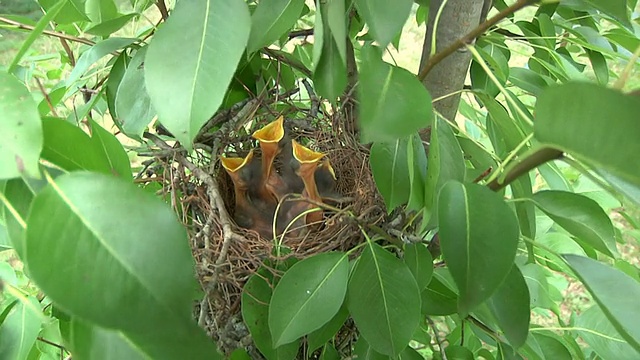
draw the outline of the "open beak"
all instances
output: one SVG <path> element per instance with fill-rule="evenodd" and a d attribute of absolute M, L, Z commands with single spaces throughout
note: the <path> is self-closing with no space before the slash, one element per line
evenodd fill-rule
<path fill-rule="evenodd" d="M 320 161 L 325 155 L 324 153 L 316 152 L 301 145 L 294 140 L 292 140 L 294 158 L 301 164 L 297 172 L 304 184 L 305 191 L 309 199 L 319 202 L 322 201 L 318 191 L 314 176 L 320 162 Z M 322 221 L 322 212 L 318 211 L 307 214 L 307 223 L 312 223 Z"/>
<path fill-rule="evenodd" d="M 241 171 L 246 168 L 251 161 L 253 157 L 253 150 L 251 150 L 245 158 L 239 157 L 227 157 L 221 156 L 219 157 L 222 165 L 231 178 L 233 182 L 236 196 L 236 202 L 238 202 L 238 198 L 244 194 L 248 190 L 248 185 L 241 175 Z"/>
<path fill-rule="evenodd" d="M 279 116 L 276 120 L 268 124 L 262 128 L 256 131 L 251 136 L 259 141 L 262 152 L 262 180 L 266 183 L 271 173 L 273 162 L 278 152 L 278 142 L 284 137 L 283 116 Z"/>

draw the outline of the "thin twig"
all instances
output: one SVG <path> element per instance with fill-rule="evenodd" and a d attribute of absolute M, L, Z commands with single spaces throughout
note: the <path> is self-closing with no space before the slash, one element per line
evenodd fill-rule
<path fill-rule="evenodd" d="M 305 88 L 306 89 L 310 99 L 311 103 L 311 105 L 309 115 L 310 118 L 315 119 L 317 116 L 319 109 L 320 105 L 320 101 L 316 95 L 314 90 L 306 78 L 302 79 L 302 83 Z"/>
<path fill-rule="evenodd" d="M 76 64 L 76 60 L 73 52 L 68 43 L 66 39 L 62 38 L 59 38 L 60 42 L 66 53 L 69 59 L 70 65 L 74 68 Z"/>
<path fill-rule="evenodd" d="M 510 169 L 502 182 L 499 177 L 487 184 L 490 189 L 494 191 L 499 191 L 508 185 L 520 176 L 549 161 L 561 158 L 563 154 L 562 151 L 550 148 L 543 148 L 525 158 Z"/>
<path fill-rule="evenodd" d="M 75 42 L 82 43 L 88 45 L 95 45 L 95 42 L 91 40 L 62 33 L 48 30 L 43 30 L 42 33 L 51 36 Z M 0 22 L 3 22 L 7 24 L 15 26 L 19 29 L 33 31 L 35 27 L 30 25 L 25 24 L 12 20 L 8 19 L 4 17 L 0 17 Z"/>
<path fill-rule="evenodd" d="M 436 343 L 437 343 L 443 360 L 447 360 L 446 354 L 444 348 L 443 343 L 438 334 L 438 331 L 435 324 L 431 318 L 427 316 L 426 319 L 433 332 Z"/>
<path fill-rule="evenodd" d="M 61 345 L 58 344 L 46 339 L 42 337 L 37 337 L 37 341 L 38 340 L 42 342 L 55 347 L 63 351 L 66 351 L 66 348 Z"/>
<path fill-rule="evenodd" d="M 306 76 L 310 78 L 312 77 L 312 72 L 308 69 L 301 62 L 293 61 L 271 49 L 267 48 L 263 48 L 262 51 L 268 56 L 276 60 L 278 60 L 296 69 L 301 72 Z"/>
<path fill-rule="evenodd" d="M 470 32 L 430 58 L 422 70 L 420 71 L 418 76 L 421 81 L 423 81 L 431 70 L 440 62 L 445 58 L 452 54 L 459 49 L 470 43 L 500 21 L 519 10 L 535 2 L 535 0 L 518 0 L 516 3 L 504 9 L 494 16 L 482 23 Z"/>
<path fill-rule="evenodd" d="M 163 21 L 166 21 L 169 15 L 166 5 L 164 1 L 165 0 L 158 0 L 156 3 L 156 5 L 160 12 L 162 17 Z"/>
<path fill-rule="evenodd" d="M 310 36 L 314 34 L 314 29 L 301 29 L 303 30 L 299 30 L 291 31 L 288 36 L 290 40 L 291 39 L 298 37 L 306 37 Z"/>
<path fill-rule="evenodd" d="M 58 116 L 53 105 L 50 97 L 43 85 L 38 77 L 34 77 L 39 89 L 43 95 L 45 99 L 45 100 L 49 107 L 52 114 L 56 117 L 58 117 Z"/>

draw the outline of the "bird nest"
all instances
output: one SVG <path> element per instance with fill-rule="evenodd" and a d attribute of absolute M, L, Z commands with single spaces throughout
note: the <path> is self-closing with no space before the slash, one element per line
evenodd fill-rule
<path fill-rule="evenodd" d="M 377 190 L 370 170 L 368 148 L 362 145 L 345 124 L 352 124 L 354 120 L 340 111 L 316 111 L 297 107 L 292 101 L 280 98 L 277 102 L 254 99 L 215 118 L 220 130 L 203 135 L 204 142 L 213 141 L 213 148 L 202 147 L 206 151 L 197 151 L 186 161 L 199 169 L 191 168 L 169 156 L 164 157 L 164 172 L 165 188 L 188 230 L 197 267 L 197 276 L 206 293 L 195 309 L 195 317 L 218 343 L 222 350 L 227 353 L 237 348 L 250 346 L 251 340 L 241 320 L 240 310 L 242 289 L 247 280 L 260 268 L 276 260 L 283 260 L 287 257 L 305 258 L 317 254 L 334 250 L 347 251 L 363 241 L 362 224 L 372 225 L 380 223 L 386 215 L 383 201 Z M 259 155 L 259 147 L 249 134 L 275 119 L 279 115 L 285 116 L 284 125 L 289 137 L 304 143 L 311 149 L 325 153 L 333 167 L 336 177 L 336 189 L 342 199 L 330 206 L 319 204 L 324 210 L 323 226 L 319 229 L 312 229 L 303 235 L 265 238 L 254 231 L 238 227 L 233 220 L 235 199 L 233 182 L 220 163 L 218 155 L 233 152 L 242 155 L 254 148 Z M 204 181 L 199 171 L 209 174 L 211 181 Z M 213 200 L 221 200 L 225 210 L 218 209 L 220 203 Z M 287 251 L 275 251 L 278 246 L 285 247 Z"/>

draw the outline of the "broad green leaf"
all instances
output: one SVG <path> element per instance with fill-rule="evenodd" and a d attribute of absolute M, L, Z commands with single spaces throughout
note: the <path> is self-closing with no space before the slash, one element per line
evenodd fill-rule
<path fill-rule="evenodd" d="M 551 295 L 548 280 L 544 268 L 537 264 L 530 263 L 522 266 L 520 269 L 527 284 L 529 291 L 531 308 L 540 307 L 538 308 L 549 309 L 559 314 L 559 308 L 554 302 Z"/>
<path fill-rule="evenodd" d="M 269 307 L 269 326 L 272 336 L 272 340 L 275 347 L 290 343 L 299 338 L 312 332 L 328 322 L 337 314 L 344 300 L 347 288 L 349 270 L 348 257 L 342 253 L 333 252 L 316 255 L 301 261 L 292 266 L 284 275 L 274 290 Z"/>
<path fill-rule="evenodd" d="M 483 186 L 476 184 L 466 184 L 450 181 L 441 189 L 438 201 L 438 217 L 440 244 L 444 258 L 460 292 L 458 310 L 461 316 L 465 316 L 492 295 L 506 278 L 511 270 L 515 257 L 519 234 L 518 222 L 513 212 L 500 196 Z"/>
<path fill-rule="evenodd" d="M 273 348 L 268 322 L 269 305 L 272 295 L 272 289 L 273 275 L 266 270 L 260 269 L 257 274 L 252 275 L 243 288 L 241 305 L 242 317 L 258 350 L 269 360 L 291 360 L 295 358 L 298 352 L 299 341 L 295 341 L 277 348 Z"/>
<path fill-rule="evenodd" d="M 349 314 L 346 304 L 343 304 L 338 313 L 327 323 L 307 336 L 308 351 L 313 352 L 332 339 L 338 332 L 348 318 Z"/>
<path fill-rule="evenodd" d="M 334 41 L 338 52 L 343 63 L 346 64 L 347 58 L 347 47 L 346 43 L 347 39 L 347 13 L 345 7 L 345 1 L 335 0 L 327 2 L 323 7 L 322 2 L 320 6 L 327 10 L 323 15 L 323 17 Z"/>
<path fill-rule="evenodd" d="M 258 5 L 251 16 L 251 30 L 247 46 L 247 52 L 252 53 L 261 48 L 272 44 L 293 27 L 301 14 L 304 4 L 304 0 L 268 0 L 264 1 L 260 1 Z"/>
<path fill-rule="evenodd" d="M 381 47 L 385 48 L 397 34 L 401 31 L 410 14 L 413 3 L 413 0 L 398 0 L 394 1 L 380 0 L 356 0 L 355 4 L 359 14 L 364 18 L 375 40 L 379 43 Z"/>
<path fill-rule="evenodd" d="M 47 296 L 70 314 L 99 326 L 123 331 L 131 341 L 151 356 L 177 357 L 179 353 L 186 357 L 217 356 L 213 344 L 191 319 L 193 276 L 194 265 L 185 230 L 170 207 L 161 200 L 123 180 L 101 174 L 82 172 L 76 172 L 58 177 L 52 185 L 48 186 L 36 195 L 27 218 L 26 247 L 26 261 L 32 278 Z M 69 266 L 69 254 L 75 254 L 73 266 Z"/>
<path fill-rule="evenodd" d="M 336 100 L 346 88 L 347 82 L 346 66 L 339 53 L 337 45 L 329 31 L 326 28 L 324 32 L 326 38 L 323 42 L 323 46 L 321 55 L 318 61 L 315 65 L 315 69 L 313 75 L 313 80 L 319 95 L 328 99 L 334 104 Z"/>
<path fill-rule="evenodd" d="M 55 9 L 58 3 L 65 3 L 60 12 L 54 19 L 56 23 L 63 24 L 70 24 L 75 22 L 88 21 L 89 19 L 85 12 L 85 7 L 84 0 L 65 0 L 61 1 L 57 0 L 37 0 L 42 6 L 45 11 L 48 12 L 53 9 Z"/>
<path fill-rule="evenodd" d="M 431 135 L 431 141 L 428 158 L 427 178 L 425 186 L 425 204 L 424 223 L 430 218 L 431 223 L 437 222 L 437 207 L 438 195 L 445 183 L 451 180 L 463 181 L 466 170 L 463 154 L 459 144 L 451 128 L 444 119 L 438 117 L 434 123 Z"/>
<path fill-rule="evenodd" d="M 93 146 L 97 148 L 103 157 L 108 163 L 111 170 L 112 174 L 128 180 L 132 178 L 132 172 L 129 159 L 123 146 L 114 135 L 92 120 L 90 120 L 92 135 L 91 139 Z"/>
<path fill-rule="evenodd" d="M 623 25 L 632 30 L 632 26 L 627 13 L 626 0 L 610 0 L 606 1 L 592 0 L 583 0 L 587 3 L 602 12 L 610 16 L 614 19 L 618 21 Z"/>
<path fill-rule="evenodd" d="M 75 66 L 66 81 L 67 86 L 71 87 L 75 82 L 79 80 L 84 73 L 94 64 L 104 57 L 115 51 L 127 47 L 139 39 L 132 38 L 125 38 L 113 37 L 104 40 L 97 43 L 87 50 L 79 57 Z"/>
<path fill-rule="evenodd" d="M 386 208 L 389 213 L 399 206 L 407 202 L 409 198 L 411 187 L 409 176 L 407 153 L 408 140 L 406 139 L 399 139 L 393 142 L 377 142 L 372 145 L 370 153 L 370 161 L 371 169 L 376 185 L 382 196 L 385 202 Z"/>
<path fill-rule="evenodd" d="M 563 255 L 566 260 L 598 304 L 615 329 L 633 348 L 640 352 L 640 314 L 637 310 L 637 300 L 640 296 L 640 283 L 622 272 L 590 258 L 574 255 Z M 621 291 L 625 293 L 621 297 Z"/>
<path fill-rule="evenodd" d="M 138 50 L 126 69 L 117 88 L 117 92 L 115 96 L 115 108 L 118 120 L 121 124 L 123 132 L 129 136 L 136 138 L 141 137 L 143 132 L 156 114 L 152 105 L 145 85 L 143 64 L 147 49 L 147 46 Z"/>
<path fill-rule="evenodd" d="M 586 50 L 589 59 L 599 84 L 605 86 L 608 84 L 609 78 L 609 70 L 606 59 L 602 53 L 595 51 L 590 50 Z"/>
<path fill-rule="evenodd" d="M 421 354 L 414 349 L 409 346 L 407 346 L 400 354 L 399 353 L 398 360 L 423 360 L 424 358 Z"/>
<path fill-rule="evenodd" d="M 117 174 L 125 168 L 122 157 L 124 151 L 118 142 L 119 150 L 115 145 L 115 137 L 107 141 L 110 145 L 104 148 L 102 139 L 106 139 L 107 135 L 99 131 L 90 137 L 78 127 L 66 121 L 55 118 L 48 118 L 43 120 L 44 144 L 41 157 L 67 171 L 82 170 L 87 170 L 100 172 L 108 174 Z M 120 175 L 126 178 L 131 176 L 130 167 L 127 173 Z"/>
<path fill-rule="evenodd" d="M 485 46 L 476 48 L 482 58 L 488 65 L 494 76 L 503 87 L 506 83 L 509 76 L 508 58 L 503 53 L 497 44 L 489 43 Z M 500 89 L 498 87 L 478 62 L 474 60 L 471 64 L 470 71 L 470 77 L 473 88 L 483 92 L 492 97 L 496 96 L 500 93 Z M 504 44 L 499 45 L 504 47 Z"/>
<path fill-rule="evenodd" d="M 535 205 L 528 201 L 519 201 L 514 204 L 519 223 L 520 229 L 523 235 L 531 239 L 536 239 L 536 224 Z M 529 174 L 525 174 L 512 182 L 510 186 L 514 199 L 526 199 L 532 197 L 532 186 Z M 533 249 L 531 244 L 527 243 L 528 252 L 531 257 L 533 256 Z"/>
<path fill-rule="evenodd" d="M 450 345 L 445 348 L 445 353 L 448 360 L 473 360 L 474 356 L 472 352 L 468 349 L 462 346 L 456 345 Z"/>
<path fill-rule="evenodd" d="M 538 73 L 527 68 L 510 68 L 509 77 L 509 81 L 521 89 L 530 93 L 536 97 L 554 81 Z"/>
<path fill-rule="evenodd" d="M 538 167 L 538 170 L 551 190 L 556 190 L 573 191 L 573 187 L 562 173 L 555 163 L 549 162 Z"/>
<path fill-rule="evenodd" d="M 232 360 L 251 360 L 251 358 L 249 354 L 246 349 L 240 348 L 235 350 L 230 354 L 229 359 Z"/>
<path fill-rule="evenodd" d="M 329 343 L 327 343 L 324 347 L 320 357 L 320 360 L 338 360 L 341 358 L 340 357 L 336 349 Z"/>
<path fill-rule="evenodd" d="M 361 51 L 360 83 L 358 87 L 358 95 L 360 112 L 359 118 L 362 135 L 361 140 L 365 143 L 376 141 L 391 141 L 411 135 L 430 124 L 433 118 L 433 114 L 430 95 L 425 88 L 415 76 L 406 70 L 398 67 L 392 66 L 382 61 L 379 49 L 372 46 L 365 46 Z M 394 1 L 393 7 L 397 6 Z"/>
<path fill-rule="evenodd" d="M 482 94 L 477 96 L 483 103 L 486 107 L 488 112 L 487 119 L 487 128 L 493 128 L 497 134 L 497 140 L 494 136 L 491 139 L 495 149 L 499 156 L 513 150 L 524 140 L 525 136 L 522 130 L 517 125 L 515 120 L 511 117 L 502 104 L 494 99 Z M 499 142 L 504 142 L 504 148 L 498 145 Z"/>
<path fill-rule="evenodd" d="M 576 331 L 583 340 L 603 359 L 633 359 L 638 356 L 638 352 L 623 339 L 621 337 L 597 305 L 595 305 L 578 315 L 575 322 Z"/>
<path fill-rule="evenodd" d="M 43 316 L 40 312 L 41 306 L 36 298 L 30 296 L 25 298 L 26 303 L 21 301 L 11 308 L 4 320 L 0 322 L 0 358 L 4 359 L 21 360 L 26 359 L 39 334 Z"/>
<path fill-rule="evenodd" d="M 354 345 L 353 355 L 358 357 L 356 359 L 373 360 L 386 360 L 390 358 L 377 352 L 372 348 L 364 337 L 361 335 Z"/>
<path fill-rule="evenodd" d="M 164 26 L 157 31 L 150 44 L 144 64 L 146 85 L 149 96 L 162 124 L 186 147 L 190 150 L 192 140 L 197 134 L 201 127 L 219 108 L 247 43 L 251 26 L 249 10 L 245 2 L 241 0 L 197 0 L 178 2 Z"/>
<path fill-rule="evenodd" d="M 139 359 L 148 359 L 149 355 L 144 353 L 140 348 L 135 347 L 124 333 L 93 326 L 77 318 L 73 318 L 70 323 L 70 335 L 69 344 L 71 352 L 79 359 L 111 359 L 115 360 L 120 359 L 134 360 Z"/>
<path fill-rule="evenodd" d="M 561 340 L 559 336 L 550 332 L 543 334 L 539 332 L 534 332 L 531 337 L 528 338 L 528 343 L 534 343 L 535 345 L 544 356 L 543 358 L 558 360 L 573 360 L 571 354 Z"/>
<path fill-rule="evenodd" d="M 423 145 L 421 139 L 418 134 L 414 134 L 408 138 L 407 151 L 408 170 L 410 187 L 410 193 L 407 206 L 408 210 L 420 211 L 424 208 L 426 174 L 427 170 L 427 156 Z"/>
<path fill-rule="evenodd" d="M 598 174 L 612 186 L 616 191 L 625 196 L 630 200 L 637 206 L 640 206 L 640 184 L 633 184 L 604 170 L 598 170 Z"/>
<path fill-rule="evenodd" d="M 524 344 L 529 333 L 530 309 L 530 297 L 526 282 L 522 274 L 516 265 L 514 265 L 506 279 L 494 294 L 489 299 L 487 303 L 497 322 L 511 346 L 517 349 Z"/>
<path fill-rule="evenodd" d="M 404 260 L 415 278 L 418 285 L 419 290 L 423 291 L 427 286 L 431 280 L 433 273 L 433 257 L 425 245 L 417 243 L 419 244 L 409 244 L 405 245 L 404 254 Z"/>
<path fill-rule="evenodd" d="M 6 225 L 1 223 L 0 224 L 0 252 L 4 250 L 11 249 L 13 249 L 13 245 L 11 243 L 7 229 Z"/>
<path fill-rule="evenodd" d="M 102 22 L 86 30 L 87 33 L 98 36 L 102 36 L 106 37 L 119 30 L 123 28 L 132 19 L 139 14 L 131 13 L 133 14 L 128 14 L 119 16 Z"/>
<path fill-rule="evenodd" d="M 422 302 L 421 307 L 421 312 L 426 315 L 442 316 L 454 314 L 457 309 L 458 296 L 440 280 L 436 277 L 433 277 L 427 288 L 421 293 L 421 298 Z"/>
<path fill-rule="evenodd" d="M 389 252 L 373 242 L 369 242 L 360 257 L 352 272 L 347 293 L 347 302 L 350 313 L 362 336 L 371 346 L 375 351 L 391 356 L 397 356 L 408 344 L 419 323 L 420 305 L 420 293 L 415 280 L 409 269 L 404 263 Z"/>
<path fill-rule="evenodd" d="M 109 76 L 106 82 L 106 91 L 105 91 L 109 113 L 114 120 L 114 124 L 120 127 L 119 115 L 117 113 L 116 104 L 116 100 L 118 92 L 118 88 L 125 74 L 126 70 L 132 60 L 127 53 L 123 52 L 115 61 L 112 66 Z M 146 87 L 145 89 L 145 95 L 146 93 Z"/>
<path fill-rule="evenodd" d="M 569 236 L 561 232 L 550 232 L 536 238 L 536 242 L 545 247 L 543 248 L 537 249 L 537 253 L 547 259 L 546 264 L 548 268 L 555 271 L 559 271 L 570 274 L 571 272 L 567 265 L 560 259 L 558 254 L 571 254 L 587 256 L 583 248 Z M 544 261 L 539 259 L 538 261 L 544 265 Z M 547 249 L 551 250 L 552 252 L 545 251 Z"/>
<path fill-rule="evenodd" d="M 541 142 L 547 145 L 569 153 L 596 168 L 604 170 L 631 183 L 640 184 L 640 159 L 637 155 L 640 151 L 640 143 L 637 139 L 637 135 L 640 131 L 640 123 L 637 119 L 640 112 L 640 97 L 627 96 L 617 91 L 586 83 L 570 83 L 548 89 L 540 96 L 536 106 L 535 137 Z"/>
<path fill-rule="evenodd" d="M 581 195 L 569 192 L 548 190 L 546 191 L 541 191 L 533 195 L 532 199 L 536 205 L 559 225 L 582 241 L 597 250 L 609 256 L 616 257 L 618 253 L 615 242 L 615 235 L 614 228 L 609 218 L 602 208 L 593 200 Z"/>
<path fill-rule="evenodd" d="M 84 9 L 87 16 L 91 21 L 91 22 L 98 23 L 117 17 L 119 15 L 117 6 L 113 0 L 83 0 L 85 3 Z"/>
<path fill-rule="evenodd" d="M 16 211 L 22 218 L 22 220 L 26 219 L 31 202 L 34 196 L 34 192 L 23 179 L 13 179 L 6 182 L 3 192 L 9 202 Z M 25 259 L 25 228 L 22 227 L 17 219 L 3 205 L 6 228 L 9 238 L 13 247 L 21 259 Z"/>
<path fill-rule="evenodd" d="M 38 176 L 38 162 L 43 142 L 42 127 L 36 103 L 27 88 L 14 76 L 5 72 L 0 72 L 0 179 L 14 178 L 23 175 Z"/>

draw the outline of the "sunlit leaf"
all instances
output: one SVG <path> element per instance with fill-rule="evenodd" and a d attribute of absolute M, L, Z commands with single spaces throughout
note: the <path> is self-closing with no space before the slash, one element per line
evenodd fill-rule
<path fill-rule="evenodd" d="M 640 123 L 637 119 L 640 112 L 640 97 L 627 96 L 615 90 L 587 83 L 570 83 L 545 90 L 536 105 L 535 137 L 541 142 L 570 154 L 598 169 L 602 169 L 631 183 L 640 184 L 640 157 L 636 155 L 640 152 L 640 142 L 636 140 L 640 130 Z"/>
<path fill-rule="evenodd" d="M 414 278 L 407 266 L 393 255 L 375 243 L 369 243 L 363 252 L 353 270 L 349 282 L 347 301 L 349 311 L 362 336 L 375 351 L 391 356 L 396 356 L 407 346 L 419 322 L 420 306 L 420 295 L 418 287 Z"/>
<path fill-rule="evenodd" d="M 43 316 L 40 312 L 41 307 L 36 298 L 30 296 L 24 299 L 27 302 L 19 302 L 11 308 L 4 320 L 0 322 L 0 358 L 21 360 L 26 359 L 39 334 Z"/>
<path fill-rule="evenodd" d="M 430 96 L 426 89 L 414 75 L 404 69 L 390 65 L 382 61 L 379 49 L 372 46 L 365 46 L 361 51 L 362 59 L 360 73 L 360 83 L 358 87 L 358 98 L 360 102 L 360 113 L 359 118 L 362 135 L 362 141 L 366 143 L 374 141 L 391 141 L 408 136 L 432 123 L 433 115 Z"/>
<path fill-rule="evenodd" d="M 129 159 L 123 146 L 114 135 L 92 120 L 90 120 L 92 134 L 91 139 L 93 145 L 107 162 L 112 174 L 127 179 L 132 179 L 132 174 L 131 165 Z"/>
<path fill-rule="evenodd" d="M 578 194 L 567 192 L 550 190 L 537 192 L 532 198 L 536 205 L 559 225 L 585 243 L 603 253 L 610 256 L 617 256 L 618 252 L 616 246 L 614 229 L 610 219 L 601 207 L 594 201 L 584 196 Z"/>
<path fill-rule="evenodd" d="M 356 0 L 355 3 L 359 13 L 366 21 L 374 38 L 382 47 L 386 47 L 396 35 L 401 30 L 410 14 L 413 0 L 399 0 L 391 2 L 384 0 Z"/>
<path fill-rule="evenodd" d="M 525 343 L 529 332 L 530 310 L 530 297 L 526 282 L 517 266 L 513 265 L 512 269 L 506 279 L 494 294 L 490 298 L 487 303 L 497 322 L 511 345 L 516 349 Z"/>
<path fill-rule="evenodd" d="M 406 139 L 399 139 L 393 142 L 377 142 L 372 145 L 370 157 L 371 170 L 377 187 L 383 197 L 388 212 L 393 211 L 396 207 L 406 203 L 409 199 L 411 188 L 409 180 L 409 173 L 407 155 L 408 140 Z"/>
<path fill-rule="evenodd" d="M 128 65 L 117 87 L 117 92 L 115 96 L 115 110 L 123 131 L 126 134 L 133 137 L 141 137 L 143 132 L 156 114 L 152 105 L 145 85 L 143 64 L 146 54 L 147 46 L 138 50 L 134 57 Z"/>
<path fill-rule="evenodd" d="M 73 317 L 70 323 L 70 349 L 77 358 L 84 359 L 102 358 L 103 359 L 129 359 L 133 360 L 140 359 L 147 359 L 150 357 L 139 348 L 135 347 L 127 337 L 123 333 L 94 326 Z"/>
<path fill-rule="evenodd" d="M 14 178 L 23 175 L 38 176 L 38 161 L 43 141 L 42 127 L 36 103 L 27 88 L 14 76 L 5 72 L 0 72 L 0 179 Z"/>
<path fill-rule="evenodd" d="M 267 0 L 259 2 L 251 17 L 251 31 L 247 46 L 247 52 L 252 53 L 261 48 L 269 45 L 277 40 L 294 26 L 300 15 L 304 5 L 304 0 Z"/>
<path fill-rule="evenodd" d="M 431 280 L 433 273 L 433 258 L 427 247 L 422 244 L 405 244 L 404 260 L 407 265 L 414 276 L 420 290 L 421 291 L 425 289 Z"/>
<path fill-rule="evenodd" d="M 620 336 L 611 323 L 597 305 L 593 305 L 588 309 L 580 314 L 576 319 L 575 325 L 577 329 L 576 331 L 583 340 L 603 359 L 632 359 L 638 356 L 638 352 L 623 339 Z"/>
<path fill-rule="evenodd" d="M 181 354 L 188 357 L 216 356 L 215 346 L 191 319 L 193 278 L 193 261 L 185 230 L 170 207 L 161 200 L 123 180 L 95 173 L 76 172 L 56 178 L 55 184 L 48 186 L 36 195 L 27 218 L 26 245 L 26 261 L 32 278 L 51 299 L 72 315 L 106 328 L 118 329 L 126 333 L 129 339 L 151 356 L 177 357 Z M 68 266 L 69 254 L 75 254 L 73 266 Z"/>
<path fill-rule="evenodd" d="M 190 1 L 178 2 L 165 24 L 155 34 L 150 44 L 145 61 L 145 77 L 147 90 L 161 122 L 186 148 L 191 148 L 191 142 L 202 126 L 219 108 L 247 43 L 251 26 L 249 10 L 245 2 L 241 0 L 196 0 Z"/>
<path fill-rule="evenodd" d="M 291 342 L 318 329 L 334 317 L 338 312 L 346 294 L 349 269 L 348 259 L 345 254 L 332 252 L 317 255 L 303 260 L 297 263 L 286 272 L 274 290 L 269 307 L 269 327 L 272 335 L 274 348 Z"/>
<path fill-rule="evenodd" d="M 612 268 L 595 260 L 585 257 L 574 255 L 564 255 L 564 257 L 591 294 L 613 326 L 618 332 L 631 346 L 640 352 L 640 314 L 637 310 L 637 303 L 636 299 L 640 298 L 640 284 L 632 278 L 620 271 Z M 624 296 L 620 296 L 620 291 L 624 291 Z"/>
<path fill-rule="evenodd" d="M 80 79 L 83 74 L 94 64 L 101 59 L 115 51 L 128 46 L 138 40 L 134 38 L 125 38 L 113 37 L 104 40 L 97 43 L 87 50 L 79 57 L 75 66 L 66 81 L 67 86 L 71 86 Z"/>
<path fill-rule="evenodd" d="M 464 317 L 477 306 L 489 298 L 506 278 L 511 270 L 516 252 L 519 234 L 518 223 L 514 213 L 499 195 L 483 186 L 475 184 L 462 184 L 451 180 L 441 190 L 438 202 L 438 217 L 440 244 L 444 258 L 460 292 L 458 311 Z"/>

